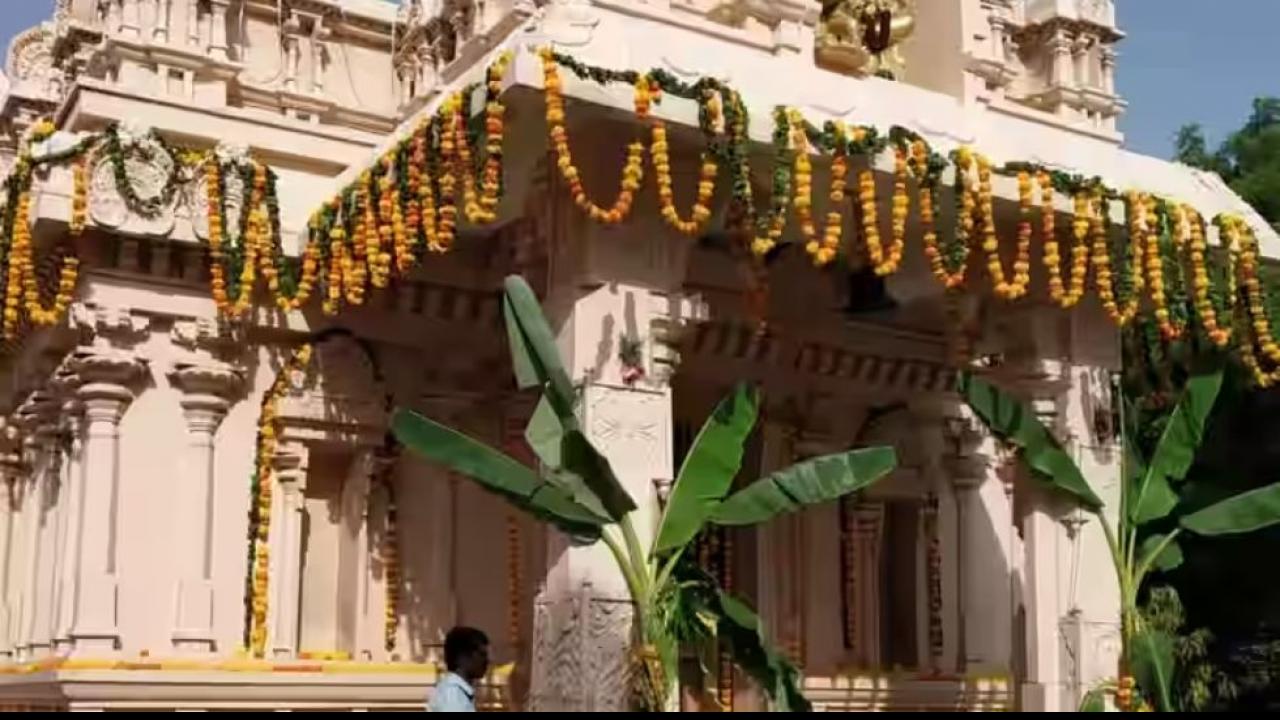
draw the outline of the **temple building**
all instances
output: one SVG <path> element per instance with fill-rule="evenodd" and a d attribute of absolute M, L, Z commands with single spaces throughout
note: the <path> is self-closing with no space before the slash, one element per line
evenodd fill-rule
<path fill-rule="evenodd" d="M 648 517 L 663 499 L 702 420 L 736 381 L 756 382 L 766 400 L 742 470 L 753 478 L 806 457 L 874 444 L 896 447 L 901 465 L 873 490 L 751 530 L 717 530 L 701 540 L 708 569 L 760 611 L 767 635 L 803 670 L 807 695 L 819 710 L 1068 710 L 1118 668 L 1118 587 L 1097 521 L 1032 478 L 965 408 L 953 388 L 958 366 L 976 367 L 1033 402 L 1111 508 L 1118 507 L 1119 442 L 1113 388 L 1121 357 L 1117 324 L 1164 301 L 1143 278 L 1143 244 L 1156 235 L 1156 197 L 1178 243 L 1218 243 L 1213 217 L 1235 217 L 1270 257 L 1280 240 L 1218 177 L 1123 149 L 1114 0 L 57 0 L 53 17 L 12 40 L 0 89 L 0 291 L 4 304 L 0 397 L 0 708 L 7 710 L 420 710 L 442 670 L 444 633 L 459 623 L 487 631 L 495 664 L 477 696 L 483 710 L 624 710 L 627 590 L 606 556 L 579 548 L 470 483 L 399 449 L 389 434 L 390 410 L 411 407 L 534 463 L 522 433 L 536 401 L 513 385 L 500 294 L 504 276 L 521 274 L 540 295 L 581 398 L 581 422 Z M 711 693 L 685 689 L 684 709 L 762 709 L 763 693 L 725 664 Z"/>

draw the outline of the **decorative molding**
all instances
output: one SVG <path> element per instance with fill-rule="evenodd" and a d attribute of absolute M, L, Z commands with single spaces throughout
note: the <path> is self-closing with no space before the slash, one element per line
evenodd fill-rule
<path fill-rule="evenodd" d="M 850 381 L 877 389 L 925 393 L 947 391 L 954 386 L 955 374 L 943 361 L 908 357 L 891 357 L 803 338 L 795 339 L 761 334 L 756 326 L 727 322 L 709 322 L 698 325 L 682 348 L 688 355 L 715 362 L 727 360 L 738 361 L 803 377 L 823 377 Z"/>
<path fill-rule="evenodd" d="M 213 318 L 183 318 L 175 320 L 170 330 L 170 339 L 173 344 L 193 352 L 202 349 L 208 349 L 231 344 L 239 340 L 236 326 L 223 325 Z"/>
<path fill-rule="evenodd" d="M 174 193 L 173 199 L 153 217 L 140 216 L 129 207 L 120 191 L 113 162 L 103 153 L 94 161 L 90 174 L 89 216 L 98 224 L 111 229 L 152 236 L 167 236 L 173 231 L 180 193 Z M 138 129 L 131 132 L 120 131 L 120 136 L 127 176 L 124 181 L 131 184 L 133 193 L 140 199 L 160 198 L 175 169 L 175 161 L 149 130 Z"/>
<path fill-rule="evenodd" d="M 151 318 L 127 308 L 115 306 L 104 306 L 87 303 L 74 303 L 70 309 L 69 320 L 72 328 L 80 333 L 82 341 L 86 343 L 99 339 L 128 343 L 139 341 L 151 331 Z"/>
<path fill-rule="evenodd" d="M 225 400 L 241 390 L 244 379 L 244 370 L 226 363 L 211 361 L 198 361 L 196 362 L 177 362 L 167 373 L 173 386 L 188 395 L 197 395 L 211 396 Z"/>

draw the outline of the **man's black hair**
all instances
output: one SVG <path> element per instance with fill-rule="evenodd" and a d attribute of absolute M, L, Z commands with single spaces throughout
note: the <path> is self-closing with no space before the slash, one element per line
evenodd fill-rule
<path fill-rule="evenodd" d="M 469 654 L 489 645 L 489 639 L 483 631 L 468 627 L 455 627 L 446 635 L 444 650 L 446 665 L 449 671 L 456 672 L 463 657 Z"/>

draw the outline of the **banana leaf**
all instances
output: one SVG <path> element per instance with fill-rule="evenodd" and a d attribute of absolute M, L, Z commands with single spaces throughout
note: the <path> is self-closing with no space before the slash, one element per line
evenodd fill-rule
<path fill-rule="evenodd" d="M 545 395 L 540 401 L 526 429 L 526 440 L 542 462 L 547 479 L 570 494 L 575 501 L 599 515 L 616 521 L 635 508 L 634 500 L 623 489 L 607 459 L 602 456 L 577 428 L 566 430 L 552 408 L 549 398 Z"/>
<path fill-rule="evenodd" d="M 1181 566 L 1184 560 L 1184 556 L 1181 547 L 1176 540 L 1166 543 L 1168 536 L 1164 534 L 1157 534 L 1147 538 L 1142 544 L 1140 552 L 1140 567 L 1152 567 L 1162 572 L 1170 572 Z"/>
<path fill-rule="evenodd" d="M 1171 486 L 1171 482 L 1180 482 L 1185 479 L 1203 442 L 1205 427 L 1221 390 L 1224 373 L 1219 372 L 1195 375 L 1189 379 L 1177 405 L 1168 420 L 1150 460 L 1142 473 L 1129 483 L 1130 498 L 1127 505 L 1131 520 L 1138 525 L 1166 517 L 1173 511 L 1179 500 Z"/>
<path fill-rule="evenodd" d="M 1096 689 L 1087 693 L 1081 702 L 1078 712 L 1106 712 L 1106 696 L 1104 690 Z"/>
<path fill-rule="evenodd" d="M 577 478 L 594 494 L 613 521 L 619 521 L 627 514 L 637 509 L 637 505 L 616 476 L 608 459 L 596 449 L 581 430 L 573 429 L 566 432 L 561 446 L 562 464 L 555 476 L 559 478 L 571 477 Z"/>
<path fill-rule="evenodd" d="M 1174 666 L 1174 648 L 1172 639 L 1166 634 L 1150 630 L 1144 630 L 1136 634 L 1132 639 L 1130 646 L 1130 665 L 1139 687 L 1155 699 L 1157 709 L 1162 712 L 1174 712 L 1171 695 Z"/>
<path fill-rule="evenodd" d="M 399 410 L 391 423 L 394 435 L 406 448 L 472 479 L 486 490 L 504 498 L 514 506 L 538 519 L 549 523 L 579 541 L 589 543 L 599 539 L 603 527 L 609 520 L 578 503 L 561 488 L 545 480 L 532 470 L 506 455 L 460 433 L 410 411 Z"/>
<path fill-rule="evenodd" d="M 1072 495 L 1088 509 L 1099 510 L 1103 504 L 1084 477 L 1078 466 L 1036 416 L 1032 408 L 991 383 L 967 373 L 962 373 L 959 378 L 957 390 L 973 411 L 996 435 L 1020 449 L 1023 458 L 1035 476 L 1059 490 Z"/>
<path fill-rule="evenodd" d="M 1181 518 L 1180 523 L 1184 529 L 1203 536 L 1219 536 L 1241 534 L 1270 527 L 1280 523 L 1280 483 L 1237 495 Z"/>
<path fill-rule="evenodd" d="M 865 488 L 889 474 L 898 465 L 895 449 L 884 447 L 858 450 L 820 457 L 799 463 L 761 479 L 727 498 L 715 510 L 711 520 L 718 525 L 739 526 L 763 523 L 779 515 L 799 510 L 806 506 L 828 502 Z"/>
<path fill-rule="evenodd" d="M 576 395 L 558 351 L 553 333 L 543 314 L 537 298 L 524 280 L 518 276 L 509 276 L 504 283 L 504 311 L 512 360 L 518 385 L 523 389 L 541 387 L 544 393 L 526 431 L 526 439 L 548 469 L 550 479 L 571 494 L 577 503 L 597 511 L 602 508 L 611 520 L 617 521 L 638 507 L 616 476 L 608 460 L 601 455 L 583 434 L 574 409 Z"/>
<path fill-rule="evenodd" d="M 812 712 L 812 706 L 802 692 L 802 680 L 799 670 L 769 645 L 765 638 L 760 618 L 746 603 L 720 590 L 718 596 L 719 613 L 718 635 L 725 643 L 736 664 L 757 682 L 772 702 L 772 710 L 778 712 Z"/>
<path fill-rule="evenodd" d="M 746 441 L 756 423 L 758 411 L 758 396 L 754 388 L 741 384 L 733 394 L 720 403 L 697 436 L 680 469 L 656 536 L 653 551 L 656 556 L 683 547 L 697 535 L 731 488 L 734 479 L 740 469 Z"/>
<path fill-rule="evenodd" d="M 545 388 L 550 402 L 556 413 L 564 422 L 573 416 L 573 408 L 576 395 L 557 348 L 554 335 L 543 314 L 536 296 L 522 277 L 512 275 L 506 279 L 504 285 L 504 314 L 515 376 L 520 389 Z"/>

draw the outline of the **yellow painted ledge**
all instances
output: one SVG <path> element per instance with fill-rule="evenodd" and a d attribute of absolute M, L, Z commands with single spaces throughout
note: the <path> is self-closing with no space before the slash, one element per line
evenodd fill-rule
<path fill-rule="evenodd" d="M 422 675 L 434 680 L 439 672 L 434 664 L 397 662 L 388 663 L 316 660 L 272 661 L 241 658 L 207 660 L 185 659 L 156 659 L 142 658 L 129 660 L 81 658 L 53 658 L 19 665 L 0 666 L 0 675 L 19 675 L 61 671 L 162 671 L 185 672 L 370 674 L 403 674 Z"/>
<path fill-rule="evenodd" d="M 361 662 L 349 660 L 320 660 L 303 658 L 289 661 L 275 661 L 238 657 L 234 658 L 205 660 L 180 658 L 165 659 L 140 658 L 132 659 L 53 658 L 17 665 L 0 666 L 0 676 L 25 675 L 59 671 L 172 672 L 282 673 L 368 675 L 420 675 L 429 682 L 435 682 L 440 670 L 435 664 L 404 662 Z M 513 663 L 492 668 L 485 684 L 506 684 L 515 670 Z"/>

